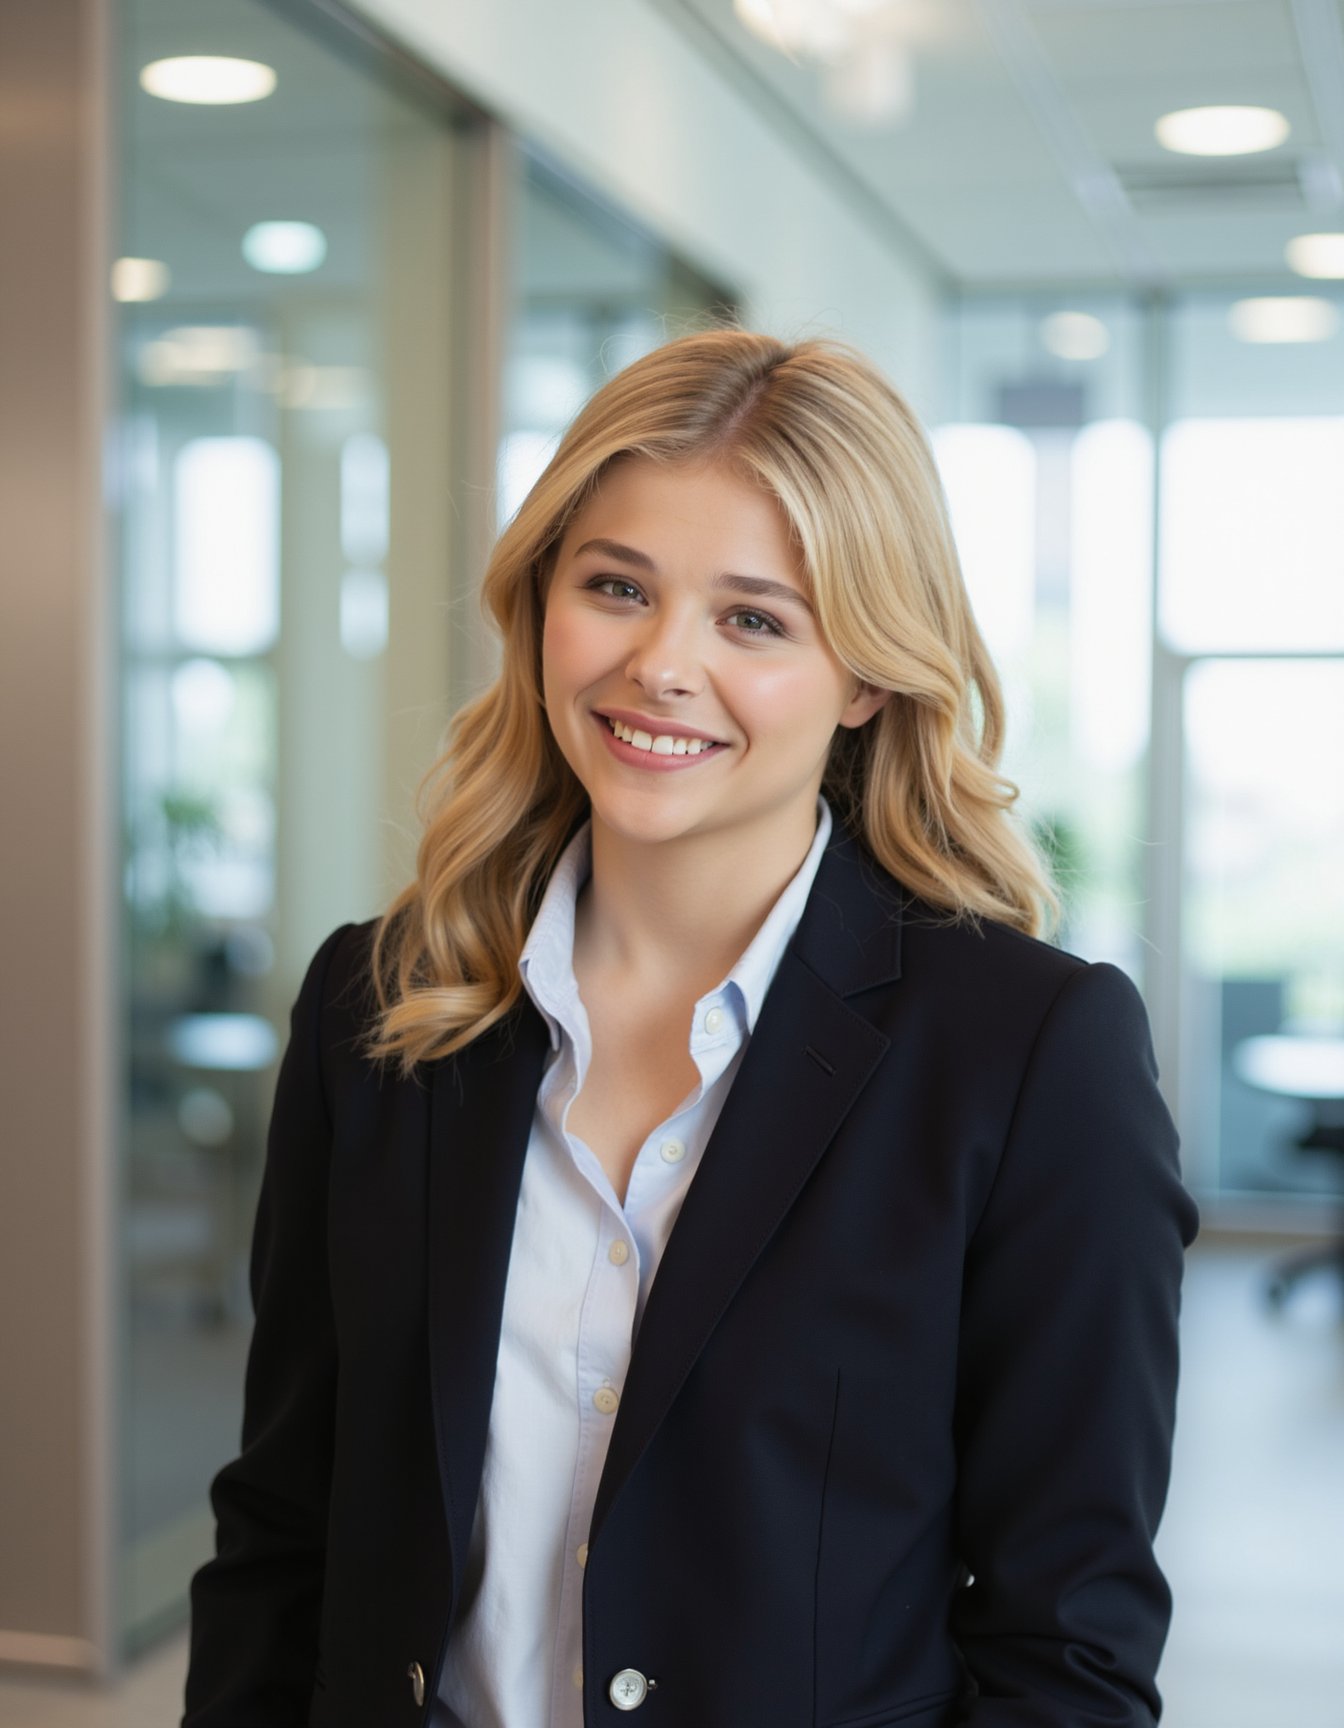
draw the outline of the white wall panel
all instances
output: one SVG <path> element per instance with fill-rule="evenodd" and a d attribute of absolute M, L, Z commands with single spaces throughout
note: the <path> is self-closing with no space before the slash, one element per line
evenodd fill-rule
<path fill-rule="evenodd" d="M 933 322 L 936 285 L 918 258 L 901 253 L 889 233 L 878 235 L 844 199 L 819 164 L 759 113 L 653 0 L 353 0 L 357 10 L 521 134 L 539 142 L 701 267 L 739 290 L 745 321 L 788 338 L 822 333 L 841 336 L 868 351 L 923 412 L 932 410 L 936 359 Z"/>

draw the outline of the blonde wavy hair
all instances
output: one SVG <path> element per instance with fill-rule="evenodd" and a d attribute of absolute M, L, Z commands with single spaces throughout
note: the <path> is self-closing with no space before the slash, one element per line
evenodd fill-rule
<path fill-rule="evenodd" d="M 553 740 L 542 703 L 541 644 L 546 587 L 562 535 L 612 462 L 632 455 L 664 462 L 726 460 L 776 497 L 792 525 L 823 637 L 857 678 L 894 694 L 864 726 L 836 731 L 823 787 L 839 821 L 859 834 L 878 863 L 924 901 L 954 918 L 989 918 L 1035 935 L 1055 904 L 1040 858 L 1009 812 L 1017 790 L 997 772 L 1005 722 L 1000 685 L 968 603 L 936 468 L 921 426 L 903 400 L 860 353 L 826 340 L 789 345 L 761 334 L 719 329 L 670 342 L 618 373 L 583 408 L 494 549 L 483 583 L 483 603 L 503 638 L 503 665 L 495 684 L 458 712 L 445 751 L 421 784 L 418 871 L 375 929 L 372 966 L 379 1013 L 367 1049 L 377 1059 L 397 1058 L 403 1071 L 462 1048 L 508 1014 L 520 996 L 519 956 L 548 878 L 587 806 L 586 795 Z"/>

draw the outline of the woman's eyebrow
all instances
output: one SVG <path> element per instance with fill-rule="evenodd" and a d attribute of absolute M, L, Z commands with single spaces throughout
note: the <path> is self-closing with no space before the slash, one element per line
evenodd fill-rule
<path fill-rule="evenodd" d="M 810 613 L 812 609 L 807 597 L 802 591 L 787 584 L 768 578 L 726 572 L 714 578 L 712 586 L 715 590 L 742 593 L 759 598 L 769 598 L 792 602 L 802 607 Z"/>
<path fill-rule="evenodd" d="M 647 554 L 610 539 L 599 537 L 586 541 L 576 549 L 575 556 L 590 552 L 595 552 L 601 555 L 614 558 L 651 572 L 656 568 L 654 562 Z"/>

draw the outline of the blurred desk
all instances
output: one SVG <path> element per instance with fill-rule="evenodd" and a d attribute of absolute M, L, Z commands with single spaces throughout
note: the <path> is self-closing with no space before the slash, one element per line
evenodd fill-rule
<path fill-rule="evenodd" d="M 1344 1159 L 1344 1036 L 1279 1033 L 1246 1038 L 1233 1052 L 1233 1070 L 1244 1083 L 1261 1091 L 1304 1102 L 1312 1107 L 1311 1126 L 1293 1143 L 1300 1151 L 1321 1151 Z M 1302 1276 L 1320 1267 L 1334 1268 L 1344 1280 L 1344 1218 L 1333 1243 L 1323 1248 L 1299 1254 L 1280 1264 L 1271 1275 L 1267 1293 L 1272 1304 L 1281 1304 Z"/>
<path fill-rule="evenodd" d="M 278 1054 L 278 1039 L 274 1028 L 268 1020 L 251 1013 L 206 1012 L 181 1015 L 170 1023 L 167 1033 L 168 1052 L 181 1066 L 207 1070 L 237 1072 L 260 1072 L 269 1067 Z"/>
<path fill-rule="evenodd" d="M 256 1182 L 259 1178 L 264 1130 L 257 1079 L 275 1063 L 281 1046 L 273 1024 L 260 1015 L 237 1012 L 197 1012 L 180 1015 L 171 1020 L 163 1033 L 166 1050 L 174 1064 L 224 1087 L 225 1121 L 233 1125 L 215 1146 L 201 1149 L 214 1151 L 221 1236 L 217 1282 L 221 1318 L 231 1311 L 246 1314 L 246 1264 Z"/>
<path fill-rule="evenodd" d="M 1234 1069 L 1243 1082 L 1260 1090 L 1313 1103 L 1344 1100 L 1344 1037 L 1277 1034 L 1248 1037 L 1235 1048 Z"/>

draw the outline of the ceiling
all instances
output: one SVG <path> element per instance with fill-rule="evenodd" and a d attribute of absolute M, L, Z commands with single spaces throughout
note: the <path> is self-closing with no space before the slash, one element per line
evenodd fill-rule
<path fill-rule="evenodd" d="M 817 66 L 792 61 L 751 34 L 734 15 L 732 0 L 658 0 L 752 101 L 797 139 L 837 188 L 918 254 L 946 287 L 976 289 L 1058 285 L 1145 289 L 1219 283 L 1283 288 L 1304 283 L 1287 268 L 1283 249 L 1295 234 L 1344 228 L 1344 0 L 888 0 L 893 28 L 907 48 L 913 69 L 914 103 L 904 120 L 875 127 L 844 118 L 827 99 L 824 75 Z M 1171 155 L 1155 142 L 1154 121 L 1172 109 L 1215 104 L 1268 106 L 1282 111 L 1292 126 L 1286 143 L 1260 155 L 1217 159 Z"/>

